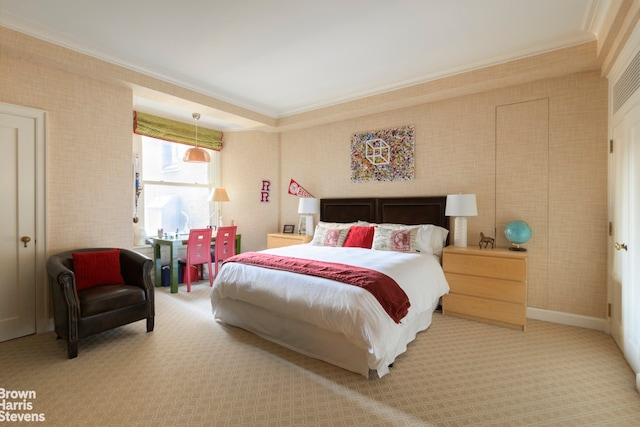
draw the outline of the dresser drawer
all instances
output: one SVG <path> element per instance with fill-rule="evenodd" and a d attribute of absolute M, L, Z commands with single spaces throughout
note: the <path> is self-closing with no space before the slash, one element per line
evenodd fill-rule
<path fill-rule="evenodd" d="M 454 253 L 445 253 L 443 261 L 445 272 L 458 273 L 477 276 L 520 281 L 526 281 L 527 268 L 526 267 L 526 259 L 497 256 L 484 256 Z"/>
<path fill-rule="evenodd" d="M 526 284 L 522 282 L 475 276 L 470 276 L 465 274 L 449 273 L 444 273 L 449 284 L 451 293 L 467 295 L 522 304 L 526 304 Z"/>
<path fill-rule="evenodd" d="M 448 294 L 443 297 L 443 314 L 450 315 L 488 322 L 520 329 L 524 329 L 526 322 L 526 309 L 522 304 L 518 304 L 501 301 L 485 299 L 471 296 L 456 294 Z"/>
<path fill-rule="evenodd" d="M 526 253 L 510 251 L 505 249 L 483 250 L 476 248 L 462 248 L 449 246 L 443 250 L 443 269 L 450 288 L 450 293 L 442 297 L 443 314 L 461 317 L 524 330 L 526 326 L 527 276 L 527 258 Z"/>

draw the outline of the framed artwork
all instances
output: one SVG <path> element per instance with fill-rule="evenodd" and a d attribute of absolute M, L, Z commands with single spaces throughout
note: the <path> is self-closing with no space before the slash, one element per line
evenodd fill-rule
<path fill-rule="evenodd" d="M 284 225 L 283 229 L 283 233 L 290 234 L 294 233 L 295 226 L 293 225 Z"/>
<path fill-rule="evenodd" d="M 385 129 L 354 134 L 351 138 L 351 181 L 355 183 L 368 182 L 401 181 L 409 181 L 414 179 L 414 139 L 415 129 L 414 124 L 397 128 Z"/>

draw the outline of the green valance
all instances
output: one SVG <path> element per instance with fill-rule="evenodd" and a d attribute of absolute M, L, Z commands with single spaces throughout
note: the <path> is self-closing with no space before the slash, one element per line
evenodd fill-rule
<path fill-rule="evenodd" d="M 134 111 L 133 129 L 134 133 L 168 141 L 186 144 L 192 146 L 196 146 L 196 125 L 189 124 L 168 119 L 141 112 Z M 205 128 L 198 126 L 197 133 L 197 145 L 200 147 L 220 151 L 223 145 L 222 140 L 223 133 L 219 131 Z"/>

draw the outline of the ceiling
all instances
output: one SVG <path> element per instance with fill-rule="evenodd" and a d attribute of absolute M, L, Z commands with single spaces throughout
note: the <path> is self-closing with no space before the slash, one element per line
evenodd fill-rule
<path fill-rule="evenodd" d="M 412 85 L 510 60 L 595 40 L 612 0 L 322 0 L 182 0 L 0 0 L 0 25 L 103 59 L 270 117 L 280 118 Z M 172 109 L 138 97 L 136 102 L 150 109 Z M 224 118 L 203 118 L 225 130 Z"/>

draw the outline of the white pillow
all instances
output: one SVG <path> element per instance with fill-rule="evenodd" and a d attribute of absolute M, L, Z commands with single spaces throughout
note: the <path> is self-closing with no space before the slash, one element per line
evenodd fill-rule
<path fill-rule="evenodd" d="M 432 245 L 434 255 L 441 256 L 443 247 L 445 246 L 447 237 L 450 231 L 440 226 L 433 225 L 429 225 L 432 227 L 431 238 L 431 247 Z"/>
<path fill-rule="evenodd" d="M 433 226 L 429 224 L 430 225 L 421 225 L 418 230 L 416 238 L 416 245 L 419 252 L 427 254 L 434 254 L 432 238 L 433 232 Z"/>
<path fill-rule="evenodd" d="M 317 227 L 331 228 L 340 229 L 348 229 L 353 225 L 357 225 L 357 222 L 343 223 L 331 222 L 327 222 L 319 221 L 317 225 Z"/>

